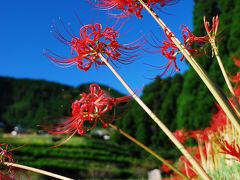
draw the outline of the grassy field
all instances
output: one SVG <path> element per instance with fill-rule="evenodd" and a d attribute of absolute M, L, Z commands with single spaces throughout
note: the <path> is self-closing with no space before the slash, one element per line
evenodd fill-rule
<path fill-rule="evenodd" d="M 111 178 L 120 179 L 143 179 L 147 177 L 147 170 L 152 167 L 146 163 L 143 163 L 139 160 L 131 156 L 128 149 L 118 145 L 111 141 L 106 141 L 101 139 L 97 139 L 89 137 L 74 137 L 62 146 L 55 148 L 50 148 L 61 141 L 55 142 L 52 136 L 44 135 L 20 135 L 18 136 L 4 135 L 0 138 L 0 142 L 12 144 L 15 147 L 26 145 L 14 151 L 14 158 L 18 163 L 50 171 L 76 179 L 107 179 Z M 42 176 L 41 179 L 45 179 Z"/>

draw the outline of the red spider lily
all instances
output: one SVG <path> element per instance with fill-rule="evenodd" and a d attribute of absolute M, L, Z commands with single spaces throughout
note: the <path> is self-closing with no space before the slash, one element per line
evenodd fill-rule
<path fill-rule="evenodd" d="M 9 147 L 12 145 L 6 144 L 0 144 L 0 163 L 8 162 L 10 163 L 14 162 L 13 158 L 12 157 L 12 150 L 9 150 Z"/>
<path fill-rule="evenodd" d="M 212 130 L 215 131 L 219 130 L 223 130 L 223 129 L 229 122 L 225 113 L 219 105 L 217 105 L 218 111 L 212 116 L 210 125 Z"/>
<path fill-rule="evenodd" d="M 177 139 L 179 142 L 184 143 L 187 139 L 188 133 L 186 132 L 183 131 L 185 130 L 175 130 L 177 131 L 173 132 L 173 134 Z"/>
<path fill-rule="evenodd" d="M 163 163 L 161 167 L 161 171 L 168 174 L 169 173 L 171 172 L 171 168 L 170 170 L 169 166 L 167 166 L 167 165 Z M 168 160 L 166 161 L 169 163 L 174 163 L 172 161 Z"/>
<path fill-rule="evenodd" d="M 239 67 L 240 67 L 240 59 L 235 57 L 233 57 L 233 59 L 235 63 L 236 66 Z"/>
<path fill-rule="evenodd" d="M 198 177 L 198 176 L 194 170 L 191 163 L 186 158 L 185 156 L 180 156 L 179 158 L 179 162 L 178 160 L 177 165 L 182 173 L 188 177 L 188 178 L 193 179 L 197 179 Z M 201 161 L 201 157 L 199 148 L 195 146 L 191 147 L 188 147 L 187 150 L 196 160 L 199 164 Z M 181 178 L 175 174 L 173 174 L 173 179 L 179 180 L 177 179 L 183 179 Z M 204 154 L 202 155 L 206 155 L 206 151 L 202 152 Z M 172 179 L 171 177 L 170 179 Z"/>
<path fill-rule="evenodd" d="M 3 180 L 14 180 L 14 178 L 12 178 L 12 177 L 5 174 L 1 172 L 0 173 L 0 179 Z"/>
<path fill-rule="evenodd" d="M 16 149 L 17 148 L 13 149 L 9 149 L 9 148 L 11 145 L 3 143 L 1 143 L 0 146 L 0 164 L 9 163 L 13 163 L 14 161 L 14 160 L 12 156 L 12 151 Z M 10 166 L 7 166 L 8 170 L 8 174 L 0 173 L 0 178 L 3 179 L 10 180 L 15 179 L 11 177 L 15 177 L 15 170 L 17 169 Z"/>
<path fill-rule="evenodd" d="M 195 179 L 197 176 L 198 178 L 198 176 L 191 166 L 189 166 L 186 164 L 184 164 L 182 168 L 181 167 L 180 171 L 189 178 L 191 179 Z"/>
<path fill-rule="evenodd" d="M 168 63 L 165 65 L 158 68 L 163 69 L 165 70 L 159 75 L 162 76 L 171 68 L 175 69 L 176 72 L 179 72 L 180 70 L 177 64 L 177 55 L 179 54 L 179 50 L 176 46 L 172 41 L 170 37 L 171 37 L 170 33 L 168 36 L 167 34 L 168 40 L 163 41 L 161 46 L 159 45 L 151 45 L 155 48 L 158 49 L 157 52 L 161 52 L 162 55 L 168 59 Z M 183 55 L 180 60 L 182 61 L 184 59 Z"/>
<path fill-rule="evenodd" d="M 179 159 L 181 163 L 180 164 L 180 171 L 189 178 L 192 178 L 190 179 L 197 177 L 197 175 L 193 169 L 191 163 L 183 156 L 182 155 Z"/>
<path fill-rule="evenodd" d="M 161 51 L 162 55 L 166 57 L 168 59 L 168 63 L 166 64 L 164 68 L 165 68 L 165 69 L 160 76 L 164 75 L 170 68 L 174 68 L 176 72 L 179 72 L 180 70 L 178 66 L 176 60 L 177 62 L 177 57 L 178 51 L 177 47 L 172 43 L 174 42 L 170 42 L 164 41 L 163 44 L 162 48 L 161 46 Z M 177 53 L 176 51 L 177 49 Z"/>
<path fill-rule="evenodd" d="M 236 75 L 231 77 L 230 80 L 234 83 L 239 83 L 240 81 L 240 72 L 236 72 L 238 73 Z"/>
<path fill-rule="evenodd" d="M 142 17 L 141 12 L 143 8 L 143 7 L 138 1 L 132 0 L 98 0 L 98 2 L 96 3 L 91 2 L 91 0 L 87 0 L 92 4 L 93 4 L 97 7 L 101 9 L 108 10 L 119 10 L 123 12 L 121 14 L 113 15 L 120 18 L 124 18 L 130 16 L 128 15 L 136 14 L 136 15 L 140 20 Z"/>
<path fill-rule="evenodd" d="M 88 131 L 94 128 L 97 124 L 99 121 L 105 129 L 108 125 L 108 123 L 114 120 L 114 114 L 112 118 L 113 119 L 108 120 L 104 118 L 104 114 L 114 109 L 114 108 L 118 103 L 122 103 L 127 102 L 131 99 L 130 96 L 127 96 L 116 98 L 109 97 L 99 86 L 95 84 L 91 84 L 89 90 L 90 90 L 89 94 L 85 93 L 80 94 L 81 98 L 80 100 L 76 100 L 72 105 L 72 116 L 68 118 L 65 122 L 54 124 L 57 126 L 52 129 L 53 130 L 48 130 L 49 133 L 54 134 L 73 134 L 69 137 L 72 137 L 76 132 L 81 135 L 83 135 Z M 87 122 L 91 127 L 87 128 L 85 126 Z"/>
<path fill-rule="evenodd" d="M 199 54 L 199 49 L 207 43 L 209 42 L 209 37 L 207 36 L 198 37 L 191 33 L 191 32 L 187 26 L 183 26 L 182 33 L 183 38 L 185 47 L 189 52 L 193 55 Z M 194 48 L 193 49 L 193 44 L 194 44 L 198 45 L 198 49 Z"/>
<path fill-rule="evenodd" d="M 165 32 L 166 35 L 168 40 L 166 40 L 162 42 L 162 46 L 157 45 L 153 45 L 154 48 L 160 49 L 161 54 L 168 59 L 168 63 L 164 66 L 160 68 L 164 69 L 160 76 L 164 75 L 167 71 L 171 68 L 175 69 L 176 72 L 179 72 L 180 70 L 177 64 L 177 57 L 181 52 L 173 42 L 171 39 L 173 35 L 172 33 L 167 33 L 166 29 Z M 205 42 L 204 37 L 199 38 L 193 35 L 187 27 L 185 27 L 182 32 L 184 41 L 185 47 L 188 51 L 194 54 L 198 54 L 198 50 L 191 48 L 191 46 L 193 43 L 193 41 L 200 42 Z M 182 61 L 184 60 L 184 56 L 182 55 L 181 54 L 180 61 Z"/>
<path fill-rule="evenodd" d="M 98 0 L 98 2 L 96 3 L 92 3 L 97 7 L 103 9 L 109 10 L 110 9 L 117 10 L 121 10 L 122 12 L 121 14 L 117 15 L 116 16 L 121 18 L 126 17 L 130 16 L 128 15 L 136 14 L 136 15 L 140 20 L 142 17 L 141 12 L 143 8 L 143 7 L 139 1 L 137 0 Z M 176 3 L 176 0 L 142 0 L 148 5 L 146 6 L 152 7 L 156 5 L 160 5 L 162 7 L 167 5 L 171 5 Z M 89 1 L 91 0 L 87 0 Z"/>
<path fill-rule="evenodd" d="M 209 136 L 214 132 L 212 128 L 205 128 L 204 130 L 200 130 L 190 131 L 190 137 L 191 137 L 196 140 L 198 141 L 200 140 L 204 142 L 210 141 L 209 140 Z"/>
<path fill-rule="evenodd" d="M 103 29 L 101 24 L 97 23 L 93 25 L 89 24 L 84 26 L 80 29 L 79 37 L 75 36 L 69 32 L 67 33 L 71 36 L 71 40 L 68 40 L 61 35 L 56 26 L 53 26 L 55 35 L 57 39 L 58 39 L 65 44 L 71 47 L 71 51 L 74 57 L 68 59 L 60 57 L 53 53 L 49 51 L 46 52 L 47 57 L 59 64 L 65 66 L 76 64 L 78 68 L 84 71 L 88 71 L 94 63 L 96 67 L 106 64 L 99 58 L 99 53 L 103 55 L 107 60 L 112 62 L 117 61 L 121 63 L 131 63 L 136 56 L 137 55 L 129 55 L 127 51 L 135 50 L 141 46 L 134 45 L 123 45 L 119 44 L 117 40 L 120 34 L 111 27 L 106 27 L 108 28 Z"/>
<path fill-rule="evenodd" d="M 207 36 L 198 37 L 191 33 L 191 32 L 187 26 L 183 26 L 182 32 L 183 38 L 185 45 L 190 46 L 192 46 L 194 42 L 202 44 L 207 42 L 209 41 L 209 37 Z"/>
<path fill-rule="evenodd" d="M 198 176 L 194 170 L 191 164 L 186 158 L 187 157 L 182 156 L 178 159 L 180 160 L 179 165 L 181 167 L 180 171 L 184 174 L 191 179 L 194 178 L 196 178 Z M 199 148 L 195 146 L 193 147 L 189 147 L 188 146 L 187 151 L 192 154 L 195 159 L 200 163 L 200 155 Z"/>
<path fill-rule="evenodd" d="M 232 160 L 233 159 L 240 162 L 240 148 L 239 144 L 236 144 L 235 141 L 232 141 L 232 143 L 227 142 L 229 141 L 224 140 L 221 142 L 220 143 L 221 147 L 220 145 L 222 152 L 220 153 L 222 153 L 233 156 Z"/>
<path fill-rule="evenodd" d="M 218 29 L 219 24 L 219 20 L 218 16 L 213 17 L 212 20 L 212 27 L 210 27 L 210 24 L 207 20 L 206 22 L 206 18 L 204 15 L 204 26 L 206 31 L 211 38 L 214 38 L 216 36 Z"/>
<path fill-rule="evenodd" d="M 240 86 L 238 86 L 234 91 L 235 94 L 238 98 L 239 96 L 239 102 L 240 100 Z"/>

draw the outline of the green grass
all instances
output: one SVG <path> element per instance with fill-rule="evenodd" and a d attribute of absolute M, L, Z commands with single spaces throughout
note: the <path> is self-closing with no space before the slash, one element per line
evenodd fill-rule
<path fill-rule="evenodd" d="M 96 139 L 88 137 L 74 137 L 69 141 L 63 145 L 56 148 L 52 148 L 50 147 L 60 142 L 52 142 L 52 136 L 27 135 L 15 136 L 17 137 L 3 135 L 5 136 L 0 137 L 0 142 L 12 144 L 14 148 L 23 145 L 25 145 L 13 152 L 15 158 L 18 163 L 46 170 L 74 178 L 123 178 L 137 178 L 137 179 L 146 177 L 148 168 L 152 167 L 146 163 L 143 164 L 140 160 L 133 158 L 126 147 L 120 146 L 111 141 L 105 141 L 100 139 Z"/>

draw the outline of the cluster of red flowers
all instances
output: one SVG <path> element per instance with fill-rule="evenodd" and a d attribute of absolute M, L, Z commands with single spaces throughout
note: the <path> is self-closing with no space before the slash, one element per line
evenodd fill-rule
<path fill-rule="evenodd" d="M 216 16 L 212 18 L 212 27 L 210 27 L 210 23 L 207 21 L 206 20 L 205 16 L 204 19 L 204 26 L 207 33 L 207 35 L 199 37 L 191 33 L 191 32 L 187 26 L 183 26 L 182 33 L 185 47 L 187 48 L 190 53 L 198 53 L 199 50 L 195 49 L 192 47 L 194 43 L 199 45 L 200 47 L 206 43 L 209 43 L 210 38 L 215 38 L 215 37 L 217 34 L 217 32 L 219 24 L 219 20 L 218 16 Z M 209 36 L 210 34 L 210 37 Z"/>
<path fill-rule="evenodd" d="M 9 150 L 10 145 L 8 144 L 0 144 L 0 164 L 1 164 L 5 162 L 14 162 L 13 158 L 12 157 L 12 152 L 13 151 Z"/>
<path fill-rule="evenodd" d="M 192 166 L 188 160 L 187 161 L 186 157 L 182 156 L 179 158 L 180 162 L 179 167 L 180 165 L 180 171 L 184 174 L 191 179 L 194 179 L 199 176 L 198 175 L 194 170 Z M 201 150 L 197 147 L 189 147 L 187 148 L 188 152 L 190 152 L 200 165 L 201 163 L 201 155 L 202 157 L 201 153 L 206 156 L 206 151 L 202 151 L 202 148 Z"/>
<path fill-rule="evenodd" d="M 230 79 L 235 85 L 235 87 L 234 92 L 239 102 L 240 100 L 240 72 L 237 72 L 235 75 L 230 78 Z M 240 68 L 240 59 L 235 57 L 234 56 L 233 60 L 236 66 Z M 231 104 L 235 104 L 232 98 L 230 98 L 230 101 L 233 103 Z"/>
<path fill-rule="evenodd" d="M 231 81 L 236 84 L 240 84 L 240 72 L 237 72 L 236 75 L 231 77 Z M 233 59 L 235 63 L 236 66 L 239 67 L 240 67 L 240 59 L 239 59 L 235 57 Z M 240 92 L 238 95 L 240 96 Z"/>
<path fill-rule="evenodd" d="M 12 147 L 11 146 L 11 145 L 3 143 L 1 143 L 0 146 L 0 164 L 9 163 L 13 163 L 14 161 L 12 153 L 12 150 L 8 148 Z M 8 166 L 6 171 L 8 172 L 6 173 L 0 172 L 0 179 L 9 180 L 13 180 L 15 176 L 15 169 L 10 166 Z"/>
<path fill-rule="evenodd" d="M 14 178 L 5 174 L 1 172 L 0 173 L 0 179 L 3 180 L 14 180 Z"/>
<path fill-rule="evenodd" d="M 105 65 L 105 63 L 100 59 L 99 54 L 103 56 L 109 61 L 114 62 L 112 61 L 117 61 L 121 63 L 131 63 L 136 56 L 137 55 L 130 55 L 130 52 L 124 52 L 134 50 L 140 47 L 140 45 L 123 45 L 119 44 L 117 40 L 119 37 L 119 33 L 110 27 L 103 29 L 101 24 L 97 23 L 95 24 L 90 24 L 83 26 L 80 30 L 80 37 L 76 37 L 71 34 L 71 41 L 64 38 L 55 26 L 53 26 L 55 35 L 57 39 L 71 47 L 71 51 L 74 57 L 68 59 L 60 57 L 49 51 L 45 55 L 55 62 L 61 65 L 66 66 L 77 64 L 77 67 L 82 70 L 85 71 L 89 70 L 94 63 L 96 67 L 100 65 Z"/>
<path fill-rule="evenodd" d="M 180 53 L 180 51 L 178 48 L 171 39 L 173 34 L 171 33 L 166 33 L 167 39 L 162 42 L 162 45 L 154 45 L 155 48 L 159 49 L 162 55 L 168 59 L 168 63 L 162 67 L 160 68 L 165 70 L 159 75 L 162 76 L 168 71 L 168 70 L 173 68 L 177 73 L 178 71 L 179 73 L 180 69 L 177 64 L 177 57 Z M 185 38 L 186 40 L 188 36 L 190 32 L 190 31 L 186 26 L 183 30 L 183 34 L 184 42 L 185 42 Z M 192 49 L 191 49 L 189 44 L 185 43 L 185 46 L 190 52 L 194 52 L 194 53 L 198 50 Z M 184 60 L 184 56 L 182 55 L 181 54 L 180 61 L 182 61 Z M 187 40 L 186 41 L 187 43 Z"/>
<path fill-rule="evenodd" d="M 141 12 L 143 8 L 143 7 L 139 1 L 137 0 L 98 0 L 98 3 L 94 4 L 96 6 L 102 9 L 108 9 L 106 10 L 113 9 L 121 10 L 123 12 L 119 15 L 116 16 L 118 17 L 126 17 L 133 14 L 137 14 L 136 15 L 140 20 L 142 17 Z M 169 5 L 176 3 L 176 0 L 143 0 L 144 4 L 145 2 L 147 6 L 152 7 L 156 5 L 164 6 Z"/>
<path fill-rule="evenodd" d="M 223 130 L 229 122 L 223 110 L 218 106 L 218 110 L 212 117 L 212 119 L 210 127 L 208 127 L 202 130 L 188 131 L 178 130 L 174 132 L 175 137 L 182 143 L 183 143 L 190 138 L 195 139 L 198 143 L 199 147 L 192 147 L 188 148 L 189 151 L 200 164 L 202 162 L 202 158 L 206 158 L 209 154 L 212 154 L 212 148 L 209 142 L 211 141 L 214 136 L 214 134 L 219 134 L 219 132 Z M 220 142 L 219 142 L 221 150 L 221 153 L 227 154 L 232 156 L 234 160 L 240 161 L 240 147 L 234 142 L 229 143 L 228 141 L 224 140 Z M 189 177 L 189 178 L 193 178 L 197 176 L 197 175 L 194 171 L 192 166 L 184 156 L 179 157 L 179 167 L 181 167 L 181 172 Z M 175 173 L 174 176 L 178 176 Z"/>
<path fill-rule="evenodd" d="M 187 176 L 188 178 L 193 179 L 197 178 L 198 176 L 198 174 L 194 171 L 192 166 L 190 162 L 187 160 L 185 156 L 180 156 L 179 159 L 179 163 L 178 161 L 177 167 L 179 168 L 180 172 Z M 206 152 L 200 152 L 198 148 L 196 147 L 189 147 L 188 146 L 187 151 L 192 154 L 194 158 L 199 162 L 197 163 L 201 163 L 201 153 L 202 153 L 206 154 Z M 172 173 L 170 178 L 164 178 L 164 180 L 181 180 L 182 178 L 176 172 L 172 172 Z M 164 163 L 161 168 L 162 172 L 166 173 L 167 174 L 171 173 L 171 171 Z M 169 162 L 171 162 L 170 160 Z"/>
<path fill-rule="evenodd" d="M 48 130 L 49 133 L 54 134 L 73 134 L 77 133 L 81 135 L 83 135 L 88 131 L 94 128 L 97 124 L 99 122 L 101 123 L 103 128 L 106 128 L 110 122 L 114 120 L 114 115 L 109 119 L 105 119 L 104 116 L 108 111 L 114 110 L 114 108 L 118 103 L 122 103 L 127 102 L 132 98 L 129 96 L 127 96 L 116 98 L 109 97 L 99 86 L 95 84 L 91 84 L 89 90 L 90 90 L 89 94 L 85 93 L 80 94 L 81 98 L 80 100 L 76 100 L 72 105 L 72 116 L 70 117 L 64 122 L 56 124 L 56 127 L 54 124 L 54 129 Z M 87 124 L 91 127 L 85 127 L 86 125 Z"/>
<path fill-rule="evenodd" d="M 235 143 L 235 141 L 232 141 L 230 144 L 228 141 L 224 140 L 221 143 L 221 147 L 222 153 L 227 154 L 232 156 L 231 160 L 232 159 L 233 159 L 240 162 L 240 145 Z"/>
<path fill-rule="evenodd" d="M 209 156 L 213 156 L 213 152 L 211 143 L 216 135 L 220 135 L 225 130 L 227 125 L 229 126 L 230 124 L 226 115 L 222 109 L 218 104 L 217 107 L 217 113 L 213 114 L 211 119 L 210 126 L 202 130 L 187 131 L 183 130 L 178 130 L 173 133 L 175 137 L 180 141 L 178 142 L 185 143 L 190 137 L 198 142 L 198 147 L 190 147 L 187 149 L 194 157 L 200 164 L 203 159 Z M 226 154 L 228 159 L 236 160 L 240 162 L 240 146 L 234 141 L 228 142 L 230 141 L 223 138 L 225 137 L 220 137 L 224 139 L 218 140 L 216 143 L 219 144 L 220 149 L 220 153 Z M 195 178 L 197 175 L 193 169 L 192 165 L 189 162 L 183 155 L 179 159 L 178 166 L 180 167 L 180 171 L 188 177 L 191 178 Z M 238 78 L 238 73 L 232 77 L 233 81 L 236 85 L 235 92 L 239 102 L 240 102 L 240 81 Z M 162 169 L 164 173 L 169 173 L 168 169 L 163 164 Z M 239 59 L 234 58 L 234 63 L 235 61 L 236 66 L 240 67 Z M 178 179 L 178 174 L 172 173 L 174 178 Z M 231 98 L 229 100 L 233 102 Z"/>
<path fill-rule="evenodd" d="M 161 169 L 162 172 L 169 173 L 171 172 L 171 169 L 169 168 L 170 167 L 165 164 L 162 164 Z M 167 160 L 167 162 L 171 164 L 172 163 L 174 163 L 170 160 Z"/>
<path fill-rule="evenodd" d="M 123 11 L 123 13 L 117 16 L 120 17 L 125 17 L 129 15 L 129 14 L 133 14 L 135 13 L 138 18 L 142 18 L 141 12 L 143 8 L 143 7 L 138 1 L 132 0 L 100 0 L 98 4 L 96 6 L 103 9 L 117 9 Z"/>

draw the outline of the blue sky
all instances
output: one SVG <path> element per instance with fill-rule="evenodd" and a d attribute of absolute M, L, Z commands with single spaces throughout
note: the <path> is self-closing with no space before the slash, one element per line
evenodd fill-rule
<path fill-rule="evenodd" d="M 97 10 L 83 0 L 43 0 L 39 1 L 27 0 L 2 0 L 0 8 L 0 21 L 1 25 L 0 32 L 0 49 L 1 55 L 0 76 L 5 76 L 17 78 L 40 79 L 75 86 L 85 83 L 90 83 L 94 82 L 103 84 L 127 94 L 123 87 L 107 68 L 102 66 L 97 70 L 93 67 L 89 72 L 83 72 L 74 67 L 64 68 L 60 67 L 53 63 L 42 54 L 46 47 L 60 55 L 70 57 L 70 48 L 64 45 L 54 38 L 50 31 L 53 20 L 59 24 L 59 16 L 66 24 L 70 24 L 76 35 L 81 27 L 76 17 L 76 14 L 84 25 L 85 24 L 100 22 L 104 25 L 113 25 L 113 20 L 105 14 L 108 12 L 101 10 Z M 121 65 L 117 70 L 131 87 L 135 90 L 141 91 L 145 85 L 149 84 L 156 75 L 161 74 L 161 71 L 152 69 L 145 63 L 159 66 L 166 64 L 167 60 L 159 54 L 140 51 L 141 56 L 133 63 L 129 65 Z M 184 24 L 192 30 L 192 22 L 193 0 L 180 0 L 176 5 L 162 8 L 158 11 L 159 15 L 178 37 L 181 37 L 180 26 Z M 159 40 L 163 40 L 163 35 L 161 30 L 146 12 L 144 12 L 142 21 L 138 19 L 134 16 L 128 19 L 120 32 L 120 41 L 123 43 L 129 43 L 144 35 L 149 38 L 152 32 L 159 37 Z M 188 67 L 185 62 L 179 64 L 182 73 L 186 71 Z"/>

